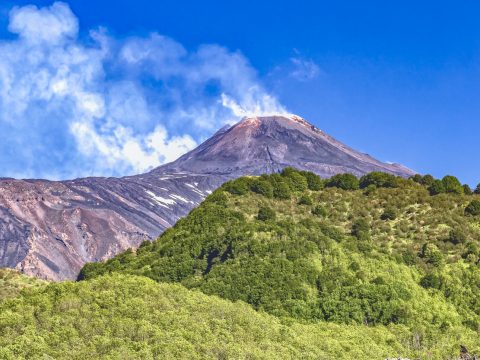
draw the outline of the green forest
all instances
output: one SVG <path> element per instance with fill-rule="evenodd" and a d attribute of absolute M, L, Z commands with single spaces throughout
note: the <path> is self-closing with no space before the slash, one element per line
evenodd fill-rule
<path fill-rule="evenodd" d="M 193 359 L 379 359 L 399 357 L 414 359 L 459 359 L 461 347 L 471 354 L 480 354 L 480 186 L 474 191 L 451 175 L 440 179 L 419 175 L 406 179 L 376 172 L 358 178 L 349 174 L 336 175 L 329 179 L 322 179 L 312 173 L 286 168 L 282 173 L 242 178 L 225 183 L 187 216 L 153 242 L 145 242 L 137 249 L 131 249 L 103 263 L 89 263 L 82 269 L 77 282 L 47 283 L 30 279 L 10 271 L 0 272 L 0 359 L 26 358 Z"/>

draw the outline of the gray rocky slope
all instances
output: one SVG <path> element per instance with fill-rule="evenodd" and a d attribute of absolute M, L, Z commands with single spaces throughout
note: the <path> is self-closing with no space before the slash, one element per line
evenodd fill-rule
<path fill-rule="evenodd" d="M 30 275 L 53 280 L 74 279 L 85 262 L 104 260 L 128 248 L 136 248 L 143 240 L 152 240 L 186 214 L 224 181 L 244 175 L 254 175 L 279 171 L 287 166 L 313 171 L 323 177 L 345 172 L 361 175 L 373 171 L 382 171 L 408 177 L 413 171 L 400 165 L 382 163 L 367 155 L 356 151 L 335 140 L 299 117 L 292 115 L 274 116 L 245 118 L 234 126 L 223 128 L 200 146 L 171 163 L 159 167 L 145 174 L 120 178 L 88 178 L 62 181 L 0 179 L 0 267 L 12 267 Z"/>

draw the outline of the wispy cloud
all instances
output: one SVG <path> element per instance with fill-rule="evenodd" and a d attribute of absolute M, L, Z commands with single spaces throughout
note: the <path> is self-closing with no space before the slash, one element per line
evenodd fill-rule
<path fill-rule="evenodd" d="M 0 176 L 21 175 L 31 177 L 51 176 L 61 178 L 91 175 L 121 175 L 141 172 L 174 159 L 195 146 L 198 141 L 222 125 L 237 120 L 239 116 L 251 113 L 286 112 L 275 97 L 268 93 L 261 84 L 255 71 L 243 55 L 214 44 L 200 46 L 192 51 L 173 39 L 154 33 L 144 37 L 114 38 L 104 29 L 92 30 L 87 38 L 78 38 L 78 20 L 67 4 L 58 2 L 49 7 L 40 8 L 33 6 L 17 7 L 11 10 L 8 29 L 18 38 L 0 41 Z"/>
<path fill-rule="evenodd" d="M 293 57 L 290 59 L 292 68 L 290 72 L 290 76 L 299 81 L 309 81 L 315 79 L 320 73 L 320 68 L 313 60 L 300 57 Z"/>

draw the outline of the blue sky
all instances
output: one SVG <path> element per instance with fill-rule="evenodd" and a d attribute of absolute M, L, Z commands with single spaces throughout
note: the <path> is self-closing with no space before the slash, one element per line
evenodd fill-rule
<path fill-rule="evenodd" d="M 480 5 L 473 1 L 336 1 L 260 1 L 227 2 L 223 1 L 98 1 L 78 0 L 55 4 L 45 1 L 2 1 L 0 8 L 0 53 L 9 55 L 0 60 L 0 144 L 0 176 L 67 178 L 78 176 L 131 174 L 173 159 L 179 154 L 193 147 L 225 123 L 233 122 L 241 114 L 238 110 L 266 112 L 284 110 L 300 115 L 328 133 L 349 145 L 385 161 L 400 162 L 422 173 L 431 173 L 438 177 L 451 173 L 473 185 L 480 181 L 480 152 L 476 146 L 480 129 L 480 24 L 478 20 Z"/>

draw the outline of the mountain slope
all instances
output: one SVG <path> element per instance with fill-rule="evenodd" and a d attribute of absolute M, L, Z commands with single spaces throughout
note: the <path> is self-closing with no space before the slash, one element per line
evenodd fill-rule
<path fill-rule="evenodd" d="M 412 349 L 431 354 L 431 358 L 449 358 L 457 354 L 461 344 L 475 352 L 480 352 L 479 332 L 480 328 L 480 210 L 471 210 L 480 206 L 479 196 L 448 192 L 432 196 L 424 186 L 413 181 L 377 173 L 365 176 L 349 190 L 344 190 L 346 182 L 335 176 L 324 184 L 312 174 L 288 169 L 280 175 L 242 178 L 226 184 L 212 194 L 197 208 L 154 242 L 146 242 L 135 252 L 125 252 L 104 263 L 86 264 L 80 277 L 87 280 L 109 273 L 144 275 L 160 282 L 178 282 L 187 287 L 234 301 L 242 300 L 261 310 L 280 317 L 291 317 L 310 322 L 322 321 L 379 327 L 401 325 L 409 329 Z"/>
<path fill-rule="evenodd" d="M 338 142 L 297 116 L 283 116 L 247 118 L 232 127 L 222 129 L 196 149 L 186 154 L 174 162 L 155 169 L 145 174 L 121 178 L 91 178 L 63 181 L 0 179 L 0 267 L 12 267 L 31 275 L 54 280 L 74 279 L 85 262 L 104 260 L 128 248 L 136 248 L 143 240 L 152 240 L 195 207 L 211 192 L 227 180 L 246 175 L 277 172 L 287 166 L 310 170 L 322 176 L 343 172 L 349 172 L 359 175 L 372 171 L 383 171 L 403 176 L 411 175 L 411 171 L 399 165 L 384 164 L 364 154 L 359 153 Z"/>

